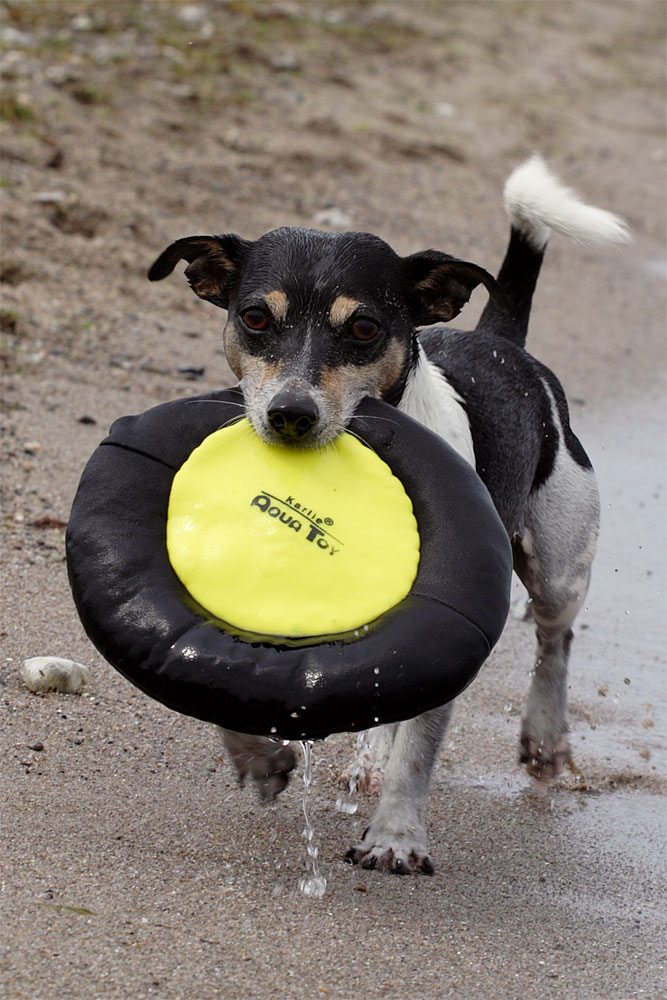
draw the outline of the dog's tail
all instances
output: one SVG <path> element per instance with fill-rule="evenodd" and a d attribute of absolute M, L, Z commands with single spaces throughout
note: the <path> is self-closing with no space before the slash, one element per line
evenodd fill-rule
<path fill-rule="evenodd" d="M 532 298 L 546 247 L 552 230 L 563 234 L 585 245 L 627 242 L 631 235 L 623 220 L 609 212 L 586 204 L 571 189 L 565 188 L 550 171 L 540 156 L 534 155 L 513 171 L 506 183 L 504 191 L 504 205 L 511 224 L 510 241 L 497 280 L 505 296 L 505 304 L 499 296 L 489 300 L 481 316 L 476 330 L 497 333 L 522 346 L 526 339 Z"/>

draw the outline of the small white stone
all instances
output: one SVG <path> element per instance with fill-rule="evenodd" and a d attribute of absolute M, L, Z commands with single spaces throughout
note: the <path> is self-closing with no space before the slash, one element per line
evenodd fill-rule
<path fill-rule="evenodd" d="M 70 27 L 76 31 L 89 31 L 93 29 L 94 25 L 92 18 L 88 15 L 84 13 L 81 13 L 72 18 L 70 22 Z"/>
<path fill-rule="evenodd" d="M 34 44 L 35 37 L 28 33 L 10 26 L 5 26 L 0 31 L 0 39 L 5 43 L 9 45 L 14 45 L 24 47 Z"/>
<path fill-rule="evenodd" d="M 349 227 L 352 223 L 351 216 L 343 210 L 335 206 L 331 205 L 316 213 L 313 218 L 313 222 L 317 225 L 324 225 L 333 228 L 337 228 L 341 229 Z"/>
<path fill-rule="evenodd" d="M 50 656 L 39 656 L 24 660 L 20 671 L 22 679 L 28 688 L 35 693 L 40 692 L 55 691 L 70 694 L 78 692 L 87 681 L 89 676 L 89 669 L 84 665 L 68 659 Z"/>
<path fill-rule="evenodd" d="M 201 22 L 205 20 L 207 14 L 207 10 L 205 6 L 201 4 L 192 4 L 190 5 L 181 7 L 177 12 L 178 19 L 185 25 L 191 28 L 198 26 Z"/>
<path fill-rule="evenodd" d="M 67 199 L 66 193 L 62 191 L 45 191 L 37 192 L 31 195 L 31 201 L 40 204 L 55 204 L 63 202 Z"/>

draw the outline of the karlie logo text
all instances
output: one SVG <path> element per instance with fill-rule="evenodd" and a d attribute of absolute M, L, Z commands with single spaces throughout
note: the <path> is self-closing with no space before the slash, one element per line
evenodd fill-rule
<path fill-rule="evenodd" d="M 251 506 L 257 507 L 262 512 L 296 533 L 302 533 L 301 537 L 307 542 L 313 544 L 320 550 L 334 556 L 344 544 L 327 529 L 334 524 L 330 517 L 323 518 L 319 517 L 316 512 L 302 504 L 291 495 L 282 500 L 265 491 L 252 498 Z"/>

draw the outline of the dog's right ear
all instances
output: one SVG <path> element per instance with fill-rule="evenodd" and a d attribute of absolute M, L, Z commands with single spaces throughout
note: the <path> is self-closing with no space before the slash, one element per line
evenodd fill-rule
<path fill-rule="evenodd" d="M 184 274 L 194 292 L 201 298 L 223 308 L 228 308 L 230 290 L 251 244 L 234 234 L 214 236 L 195 236 L 179 239 L 164 250 L 151 267 L 148 273 L 149 280 L 154 281 L 160 280 L 170 274 L 179 260 L 183 259 L 189 262 Z"/>

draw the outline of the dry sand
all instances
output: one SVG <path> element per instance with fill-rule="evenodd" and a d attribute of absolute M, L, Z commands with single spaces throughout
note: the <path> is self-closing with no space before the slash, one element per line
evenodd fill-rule
<path fill-rule="evenodd" d="M 0 983 L 8 1000 L 202 1000 L 472 998 L 654 1000 L 664 995 L 665 781 L 664 379 L 665 375 L 665 8 L 663 2 L 306 4 L 15 2 L 0 3 L 3 46 L 2 133 L 4 391 L 2 588 L 2 959 Z M 374 808 L 363 798 L 355 818 L 334 811 L 338 777 L 350 754 L 351 738 L 340 735 L 316 747 L 312 808 L 328 889 L 322 900 L 306 900 L 295 888 L 306 867 L 299 773 L 273 810 L 261 807 L 250 790 L 238 792 L 213 730 L 145 698 L 101 660 L 78 624 L 66 582 L 62 530 L 83 464 L 114 418 L 167 399 L 217 388 L 231 381 L 220 350 L 221 313 L 193 298 L 179 276 L 153 287 L 143 277 L 153 258 L 173 237 L 234 230 L 250 238 L 280 224 L 306 224 L 331 205 L 348 216 L 347 227 L 377 232 L 403 253 L 433 245 L 496 270 L 507 238 L 499 191 L 510 168 L 536 148 L 588 199 L 626 216 L 636 240 L 623 250 L 592 251 L 553 239 L 536 298 L 529 348 L 560 375 L 572 402 L 573 422 L 600 473 L 605 519 L 594 584 L 577 626 L 570 693 L 573 757 L 580 772 L 537 791 L 516 763 L 519 720 L 532 657 L 532 628 L 514 619 L 475 683 L 460 700 L 432 790 L 429 821 L 436 876 L 401 878 L 350 868 L 340 859 Z M 71 657 L 90 666 L 91 680 L 80 696 L 29 694 L 18 677 L 22 659 L 44 653 Z M 206 368 L 195 382 L 178 371 L 183 364 Z M 482 297 L 463 316 L 471 323 Z"/>

